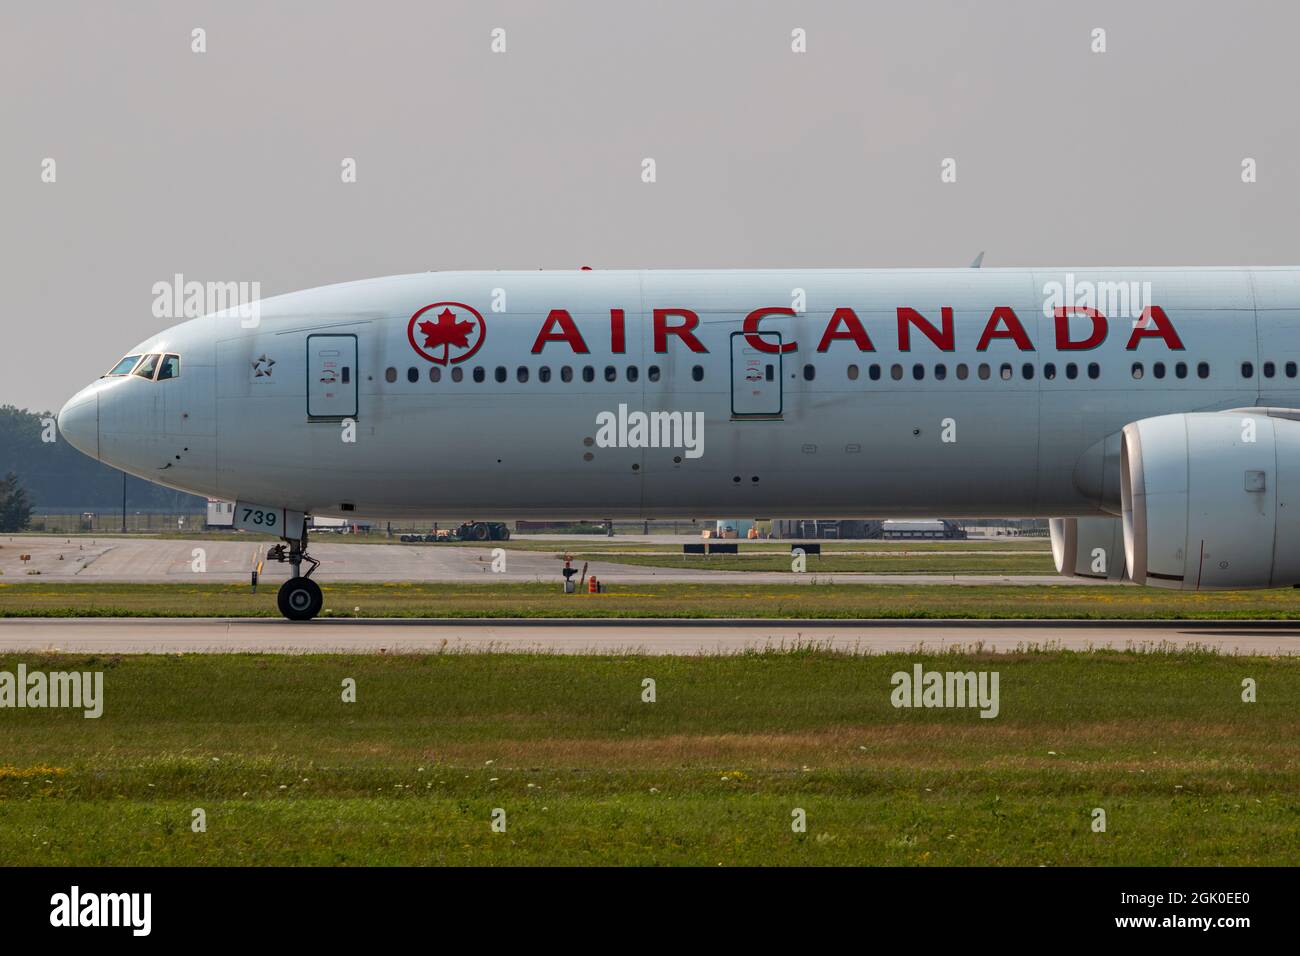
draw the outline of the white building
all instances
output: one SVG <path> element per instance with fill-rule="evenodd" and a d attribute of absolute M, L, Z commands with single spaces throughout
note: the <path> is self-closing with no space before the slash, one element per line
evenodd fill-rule
<path fill-rule="evenodd" d="M 206 527 L 211 528 L 229 528 L 234 526 L 234 502 L 212 499 L 208 499 L 207 506 Z"/>

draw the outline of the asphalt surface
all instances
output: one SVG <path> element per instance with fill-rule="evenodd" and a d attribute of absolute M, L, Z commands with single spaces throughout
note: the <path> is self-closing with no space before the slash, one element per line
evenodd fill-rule
<path fill-rule="evenodd" d="M 0 581 L 133 583 L 192 582 L 245 583 L 271 543 L 242 538 L 189 540 L 112 537 L 6 536 L 0 539 Z M 434 581 L 447 583 L 560 581 L 561 560 L 556 556 L 567 544 L 557 544 L 555 552 L 507 550 L 504 572 L 493 572 L 493 549 L 452 545 L 350 544 L 319 535 L 312 540 L 310 553 L 323 563 L 315 575 L 323 581 L 378 582 Z M 593 560 L 589 572 L 610 583 L 696 582 L 809 584 L 829 578 L 846 583 L 1001 585 L 1096 584 L 1090 580 L 1051 575 L 824 573 L 753 572 L 658 568 L 621 564 L 614 558 Z M 277 583 L 289 577 L 289 565 L 271 562 L 264 565 L 263 580 Z M 632 551 L 660 536 L 613 539 Z M 864 551 L 871 550 L 872 542 L 860 542 Z M 203 571 L 195 570 L 201 555 Z M 608 545 L 604 537 L 592 539 Z"/>
<path fill-rule="evenodd" d="M 79 653 L 194 653 L 235 652 L 319 653 L 487 652 L 630 653 L 695 655 L 808 645 L 859 653 L 872 653 L 963 648 L 1008 653 L 1032 647 L 1068 649 L 1214 649 L 1227 654 L 1288 655 L 1300 654 L 1300 625 L 1295 622 L 1191 622 L 773 621 L 526 621 L 370 619 L 317 620 L 306 624 L 264 619 L 0 619 L 0 653 L 51 651 Z"/>

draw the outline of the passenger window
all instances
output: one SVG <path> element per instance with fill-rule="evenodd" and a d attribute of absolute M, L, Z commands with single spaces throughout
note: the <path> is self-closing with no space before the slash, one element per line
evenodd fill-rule
<path fill-rule="evenodd" d="M 1131 374 L 1133 379 L 1138 380 L 1142 379 L 1144 376 L 1144 368 L 1141 362 L 1133 363 L 1131 367 Z"/>
<path fill-rule="evenodd" d="M 429 377 L 431 382 L 436 383 L 440 381 L 442 375 L 441 370 L 438 366 L 434 365 L 429 368 Z"/>
<path fill-rule="evenodd" d="M 1012 379 L 1013 373 L 1012 368 L 1010 364 L 1005 363 L 1000 366 L 1000 376 L 1003 381 Z"/>
<path fill-rule="evenodd" d="M 567 366 L 563 366 L 560 371 L 560 377 L 562 382 L 567 383 L 572 381 L 573 377 L 573 371 L 571 367 Z"/>
<path fill-rule="evenodd" d="M 636 382 L 639 377 L 639 370 L 637 366 L 633 365 L 627 367 L 626 372 L 626 378 L 628 382 Z"/>
<path fill-rule="evenodd" d="M 988 380 L 991 375 L 991 367 L 986 363 L 981 363 L 978 367 L 977 373 L 980 380 Z"/>
<path fill-rule="evenodd" d="M 1095 363 L 1089 363 L 1087 367 L 1087 372 L 1089 379 L 1098 379 L 1100 372 L 1099 364 L 1094 362 Z"/>
<path fill-rule="evenodd" d="M 919 363 L 914 363 L 912 370 L 912 377 L 916 380 L 923 380 L 925 371 L 923 365 Z"/>
<path fill-rule="evenodd" d="M 397 372 L 395 367 L 388 367 L 385 372 L 385 380 L 389 383 L 395 383 L 397 379 Z"/>
<path fill-rule="evenodd" d="M 968 377 L 968 367 L 965 363 L 961 363 L 956 366 L 956 377 L 960 380 L 966 380 Z"/>
<path fill-rule="evenodd" d="M 582 372 L 582 378 L 584 382 L 589 383 L 594 382 L 595 378 L 595 369 L 591 366 L 584 366 Z"/>
<path fill-rule="evenodd" d="M 474 367 L 472 374 L 472 378 L 475 383 L 484 383 L 486 376 L 486 370 L 482 367 Z"/>
<path fill-rule="evenodd" d="M 409 383 L 417 383 L 420 377 L 419 370 L 415 367 L 408 367 L 407 378 Z"/>
<path fill-rule="evenodd" d="M 149 354 L 134 372 L 135 375 L 147 379 L 152 379 L 157 368 L 158 363 L 161 357 L 159 354 Z"/>
<path fill-rule="evenodd" d="M 1078 368 L 1077 364 L 1072 362 L 1067 364 L 1065 370 L 1066 378 L 1069 380 L 1076 380 L 1078 373 Z"/>
<path fill-rule="evenodd" d="M 1286 378 L 1295 378 L 1297 374 L 1297 363 L 1292 361 L 1293 362 L 1288 362 L 1284 365 Z"/>
<path fill-rule="evenodd" d="M 180 378 L 180 359 L 179 355 L 169 354 L 164 356 L 163 360 L 158 373 L 158 381 Z"/>
<path fill-rule="evenodd" d="M 1186 363 L 1182 362 L 1178 362 L 1175 366 L 1175 374 L 1177 378 L 1182 379 L 1187 377 L 1188 369 Z"/>
<path fill-rule="evenodd" d="M 656 382 L 660 380 L 660 368 L 656 365 L 652 365 L 647 368 L 647 376 L 649 381 Z"/>
<path fill-rule="evenodd" d="M 454 366 L 451 371 L 451 377 L 454 382 L 462 382 L 464 374 L 463 369 L 459 366 Z"/>
<path fill-rule="evenodd" d="M 1034 378 L 1035 368 L 1031 363 L 1024 363 L 1022 366 L 1022 377 L 1026 380 L 1030 380 Z"/>
<path fill-rule="evenodd" d="M 1263 363 L 1263 373 L 1265 378 L 1273 378 L 1275 375 L 1275 365 L 1272 361 Z"/>
<path fill-rule="evenodd" d="M 877 364 L 872 364 L 869 369 L 869 378 L 873 381 L 879 380 L 881 376 L 881 367 Z"/>
<path fill-rule="evenodd" d="M 695 365 L 692 369 L 692 376 L 693 380 L 698 382 L 703 380 L 704 376 L 704 371 L 703 367 L 699 365 Z"/>
<path fill-rule="evenodd" d="M 606 382 L 615 382 L 617 379 L 617 369 L 613 366 L 606 366 L 604 372 L 604 377 Z"/>
<path fill-rule="evenodd" d="M 538 376 L 539 382 L 546 383 L 551 380 L 551 369 L 547 366 L 541 366 L 538 371 Z"/>
<path fill-rule="evenodd" d="M 497 383 L 504 383 L 507 379 L 507 372 L 506 368 L 502 366 L 497 366 L 494 371 L 494 378 Z"/>
<path fill-rule="evenodd" d="M 528 382 L 529 378 L 529 369 L 525 366 L 518 366 L 516 374 L 517 382 L 522 383 Z"/>
<path fill-rule="evenodd" d="M 1253 366 L 1251 362 L 1247 361 L 1248 362 L 1242 362 L 1241 367 L 1241 376 L 1244 378 L 1251 378 L 1253 375 Z"/>
<path fill-rule="evenodd" d="M 937 363 L 934 369 L 934 378 L 937 380 L 946 380 L 947 371 L 946 366 L 942 363 Z"/>
<path fill-rule="evenodd" d="M 898 381 L 903 378 L 903 367 L 899 364 L 893 364 L 890 371 L 892 380 Z"/>
<path fill-rule="evenodd" d="M 1204 362 L 1200 362 L 1197 366 L 1197 376 L 1202 379 L 1208 378 L 1210 371 L 1210 367 L 1208 363 Z"/>
<path fill-rule="evenodd" d="M 1153 374 L 1156 379 L 1163 379 L 1166 373 L 1166 369 L 1164 363 L 1160 362 L 1153 363 Z"/>
<path fill-rule="evenodd" d="M 117 363 L 105 376 L 122 376 L 129 375 L 139 361 L 141 356 L 138 354 L 126 356 Z"/>
<path fill-rule="evenodd" d="M 850 364 L 847 368 L 847 376 L 850 381 L 856 381 L 859 376 L 859 367 L 855 364 Z"/>
<path fill-rule="evenodd" d="M 811 364 L 805 364 L 803 367 L 803 377 L 805 381 L 813 381 L 815 378 L 815 367 Z"/>
<path fill-rule="evenodd" d="M 1054 364 L 1049 362 L 1044 364 L 1044 378 L 1047 380 L 1054 380 L 1056 376 L 1056 368 Z"/>

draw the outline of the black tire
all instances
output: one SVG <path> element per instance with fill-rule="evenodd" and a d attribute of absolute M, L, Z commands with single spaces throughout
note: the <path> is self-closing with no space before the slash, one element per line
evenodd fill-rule
<path fill-rule="evenodd" d="M 489 539 L 490 535 L 490 530 L 487 525 L 481 523 L 477 523 L 472 526 L 470 534 L 474 541 L 485 541 Z"/>
<path fill-rule="evenodd" d="M 320 587 L 312 580 L 305 577 L 295 577 L 285 582 L 278 591 L 277 601 L 279 609 L 285 618 L 295 621 L 309 621 L 320 613 L 323 605 L 323 597 Z"/>
<path fill-rule="evenodd" d="M 507 541 L 510 540 L 511 534 L 510 529 L 504 525 L 501 527 L 499 539 L 503 541 Z"/>

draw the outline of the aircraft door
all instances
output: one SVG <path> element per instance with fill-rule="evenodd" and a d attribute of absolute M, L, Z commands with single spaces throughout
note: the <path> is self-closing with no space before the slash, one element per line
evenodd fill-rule
<path fill-rule="evenodd" d="M 307 414 L 312 419 L 338 419 L 356 417 L 358 409 L 357 335 L 353 334 L 313 334 L 307 336 Z"/>
<path fill-rule="evenodd" d="M 731 339 L 732 418 L 780 418 L 783 410 L 783 385 L 781 343 L 781 333 L 772 331 L 762 331 L 752 333 L 734 332 Z M 769 352 L 757 348 L 748 340 L 753 336 L 778 350 Z"/>

